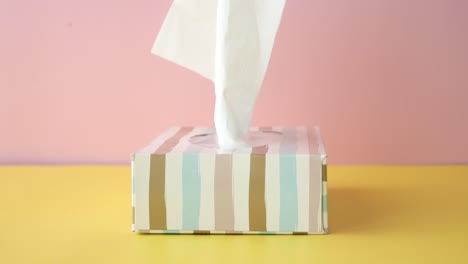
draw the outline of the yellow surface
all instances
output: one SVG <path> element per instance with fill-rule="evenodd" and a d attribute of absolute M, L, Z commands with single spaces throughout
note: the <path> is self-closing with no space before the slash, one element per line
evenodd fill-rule
<path fill-rule="evenodd" d="M 73 167 L 0 167 L 0 263 L 189 263 L 193 262 L 208 263 L 440 263 L 468 263 L 468 166 L 412 167 L 329 167 L 329 210 L 330 234 L 306 236 L 214 235 L 210 236 L 176 235 L 139 235 L 131 232 L 131 211 L 130 168 L 125 166 L 106 167 L 100 166 Z"/>

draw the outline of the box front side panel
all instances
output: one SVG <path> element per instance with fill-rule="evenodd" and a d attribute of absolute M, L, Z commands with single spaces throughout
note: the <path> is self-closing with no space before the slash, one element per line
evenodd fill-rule
<path fill-rule="evenodd" d="M 157 233 L 218 232 L 225 233 L 323 233 L 326 227 L 326 179 L 321 176 L 326 174 L 326 165 L 323 165 L 320 156 L 308 156 L 304 155 L 284 157 L 277 155 L 222 155 L 208 154 L 190 155 L 176 154 L 163 156 L 154 154 L 137 156 L 132 163 L 133 182 L 134 232 Z"/>

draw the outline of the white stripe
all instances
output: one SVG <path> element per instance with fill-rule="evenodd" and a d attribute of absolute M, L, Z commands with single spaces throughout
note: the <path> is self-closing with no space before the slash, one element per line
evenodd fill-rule
<path fill-rule="evenodd" d="M 322 217 L 323 223 L 322 223 L 324 230 L 324 232 L 328 232 L 328 209 L 326 212 L 322 211 Z M 322 198 L 325 197 L 327 197 L 327 202 L 328 202 L 327 191 L 327 183 L 328 182 L 324 181 L 322 183 Z M 327 203 L 327 208 L 328 206 L 328 204 Z M 322 205 L 322 202 L 321 203 Z"/>
<path fill-rule="evenodd" d="M 205 153 L 216 154 L 217 152 L 217 148 L 215 147 L 203 147 L 200 152 L 201 153 Z M 216 135 L 216 131 L 212 128 L 205 128 L 201 134 L 211 134 L 210 137 L 214 137 Z"/>
<path fill-rule="evenodd" d="M 135 211 L 134 213 L 135 207 L 135 177 L 134 168 L 135 164 L 134 161 L 135 157 L 136 156 L 132 155 L 131 164 L 131 174 L 132 180 L 131 184 L 132 190 L 132 204 L 131 202 L 133 212 L 132 227 L 132 231 L 135 232 Z"/>
<path fill-rule="evenodd" d="M 296 140 L 297 147 L 296 160 L 296 177 L 297 191 L 298 213 L 298 224 L 295 231 L 302 232 L 309 232 L 309 174 L 310 176 L 309 165 L 308 142 L 307 127 L 297 127 Z"/>
<path fill-rule="evenodd" d="M 268 154 L 279 154 L 279 151 L 281 143 L 284 137 L 283 131 L 283 127 L 279 126 L 274 126 L 273 128 L 272 126 L 272 131 L 281 133 L 281 137 L 280 140 L 274 141 L 269 144 L 268 149 Z"/>
<path fill-rule="evenodd" d="M 199 153 L 200 157 L 199 162 L 200 175 L 201 179 L 200 194 L 200 205 L 199 228 L 201 230 L 214 230 L 215 226 L 215 213 L 214 194 L 215 168 L 216 152 L 216 148 L 208 148 L 204 147 Z M 212 128 L 203 128 L 205 129 L 199 133 L 202 134 L 215 133 Z"/>
<path fill-rule="evenodd" d="M 279 231 L 280 209 L 280 161 L 279 150 L 281 141 L 279 141 L 269 145 L 268 151 L 265 157 L 266 161 L 265 176 L 265 193 L 266 215 L 266 225 L 268 231 Z M 282 127 L 273 127 L 273 131 L 282 132 Z"/>
<path fill-rule="evenodd" d="M 135 154 L 132 168 L 132 177 L 134 177 L 135 189 L 135 199 L 134 203 L 135 207 L 135 223 L 134 230 L 140 230 L 149 229 L 149 187 L 148 187 L 150 171 L 150 162 L 151 156 L 143 154 L 144 155 Z"/>
<path fill-rule="evenodd" d="M 265 182 L 265 193 L 266 215 L 266 223 L 268 231 L 279 231 L 280 209 L 280 159 L 278 154 L 266 154 Z"/>
<path fill-rule="evenodd" d="M 167 229 L 172 230 L 182 230 L 182 203 L 183 199 L 182 194 L 182 154 L 178 153 L 171 153 L 167 154 L 166 153 L 165 184 L 166 216 L 167 216 Z"/>
<path fill-rule="evenodd" d="M 309 155 L 296 155 L 296 172 L 297 194 L 298 217 L 298 221 L 296 231 L 301 232 L 309 232 L 309 170 Z"/>
<path fill-rule="evenodd" d="M 324 212 L 323 215 L 323 231 L 324 233 L 328 232 L 328 212 Z"/>
<path fill-rule="evenodd" d="M 149 144 L 138 151 L 135 153 L 146 154 L 150 154 L 154 152 L 168 139 L 177 133 L 176 132 L 181 128 L 179 127 L 171 127 L 165 131 L 156 138 Z"/>
<path fill-rule="evenodd" d="M 215 164 L 216 154 L 204 154 L 199 154 L 200 170 L 201 183 L 200 190 L 200 205 L 199 228 L 201 230 L 214 230 L 215 226 L 215 219 L 214 188 L 215 168 Z"/>
<path fill-rule="evenodd" d="M 135 160 L 134 162 L 135 156 L 132 156 L 131 165 L 131 176 L 132 180 L 131 184 L 132 190 L 132 200 L 131 204 L 133 208 L 135 205 Z"/>
<path fill-rule="evenodd" d="M 232 188 L 233 193 L 234 215 L 234 227 L 235 231 L 249 231 L 249 189 L 250 167 L 250 154 L 240 154 L 234 153 L 232 156 L 232 174 L 233 184 Z"/>
<path fill-rule="evenodd" d="M 317 221 L 317 226 L 311 226 L 309 232 L 316 233 L 322 231 L 322 205 L 321 207 L 322 199 L 322 168 L 321 157 L 318 155 L 310 155 L 310 163 L 309 167 L 310 171 L 310 182 L 309 186 L 312 188 L 309 192 L 309 198 L 310 204 L 309 203 L 310 217 L 316 217 Z"/>
<path fill-rule="evenodd" d="M 297 131 L 296 136 L 297 154 L 308 154 L 309 147 L 308 144 L 308 136 L 307 127 L 301 126 L 302 127 L 297 127 L 296 130 Z"/>

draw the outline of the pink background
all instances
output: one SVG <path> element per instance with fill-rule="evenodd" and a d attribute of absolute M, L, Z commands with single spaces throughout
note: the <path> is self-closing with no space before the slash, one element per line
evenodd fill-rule
<path fill-rule="evenodd" d="M 316 124 L 321 126 L 331 164 L 468 164 L 468 0 L 288 0 L 267 75 L 254 114 L 253 125 L 273 125 Z M 198 75 L 150 54 L 150 49 L 172 0 L 143 0 L 139 1 L 117 0 L 56 0 L 0 0 L 0 164 L 66 164 L 95 163 L 128 164 L 130 153 L 145 144 L 165 128 L 174 125 L 212 125 L 214 98 L 212 84 Z"/>

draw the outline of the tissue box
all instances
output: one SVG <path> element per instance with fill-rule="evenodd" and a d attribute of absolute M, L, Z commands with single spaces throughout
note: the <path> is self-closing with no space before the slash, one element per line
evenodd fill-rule
<path fill-rule="evenodd" d="M 194 143 L 194 139 L 215 133 L 213 128 L 189 127 L 174 127 L 167 130 L 146 146 L 132 155 L 132 185 L 133 231 L 140 233 L 211 234 L 327 234 L 327 190 L 326 155 L 318 127 L 265 127 L 252 129 L 264 133 L 275 133 L 276 139 L 251 148 L 224 153 L 215 148 Z"/>

